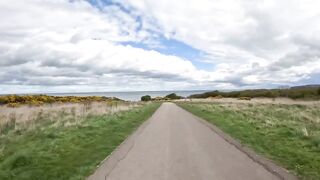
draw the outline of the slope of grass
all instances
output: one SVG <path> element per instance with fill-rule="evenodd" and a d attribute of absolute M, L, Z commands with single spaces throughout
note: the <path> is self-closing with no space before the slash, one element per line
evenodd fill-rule
<path fill-rule="evenodd" d="M 39 127 L 31 131 L 21 132 L 17 131 L 4 135 L 0 136 L 0 180 L 11 179 L 27 180 L 47 179 L 84 179 L 94 171 L 99 163 L 108 155 L 129 135 L 143 122 L 153 114 L 155 110 L 159 107 L 160 103 L 151 103 L 141 107 L 137 107 L 133 109 L 112 114 L 100 116 L 89 116 L 80 124 L 73 126 L 49 126 Z"/>
<path fill-rule="evenodd" d="M 267 104 L 263 105 L 243 104 L 224 104 L 202 103 L 177 103 L 183 108 L 200 117 L 214 124 L 233 137 L 266 157 L 273 160 L 278 164 L 292 171 L 302 179 L 315 180 L 320 179 L 320 108 L 316 106 L 288 105 L 277 105 Z"/>

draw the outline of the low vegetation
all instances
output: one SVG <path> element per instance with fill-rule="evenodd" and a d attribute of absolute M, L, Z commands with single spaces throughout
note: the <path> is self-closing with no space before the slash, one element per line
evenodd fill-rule
<path fill-rule="evenodd" d="M 48 116 L 41 116 L 35 121 L 33 121 L 33 128 L 11 128 L 0 136 L 0 180 L 44 179 L 84 179 L 94 171 L 99 163 L 107 156 L 130 134 L 143 122 L 159 107 L 160 103 L 143 103 L 143 104 L 132 106 L 128 109 L 119 111 L 109 111 L 104 114 L 89 113 L 84 116 L 78 116 L 76 111 L 65 111 L 54 118 L 57 120 L 47 120 Z M 13 121 L 12 126 L 15 126 Z"/>
<path fill-rule="evenodd" d="M 141 97 L 141 101 L 164 101 L 173 100 L 182 99 L 185 97 L 179 96 L 175 93 L 170 93 L 172 94 L 169 94 L 164 97 L 156 97 L 152 98 L 150 95 L 146 95 Z"/>
<path fill-rule="evenodd" d="M 151 96 L 150 95 L 146 95 L 141 97 L 141 101 L 151 101 Z"/>
<path fill-rule="evenodd" d="M 200 103 L 180 102 L 178 105 L 198 116 L 199 116 L 214 124 L 224 131 L 229 134 L 242 143 L 250 147 L 260 154 L 275 161 L 277 163 L 297 174 L 301 179 L 312 180 L 320 180 L 320 109 L 319 105 L 294 105 L 276 104 L 226 103 Z"/>
<path fill-rule="evenodd" d="M 171 100 L 179 99 L 183 99 L 183 97 L 181 96 L 176 95 L 175 93 L 172 93 L 165 96 L 165 98 L 167 98 Z"/>
<path fill-rule="evenodd" d="M 113 101 L 120 101 L 120 99 L 114 97 L 110 98 L 111 97 L 97 96 L 58 96 L 38 95 L 7 95 L 3 96 L 0 96 L 0 105 L 7 105 L 10 107 L 18 107 L 18 106 L 27 104 L 28 105 L 33 105 L 37 106 L 45 104 L 60 103 L 78 103 L 99 102 L 104 102 L 112 100 Z"/>
<path fill-rule="evenodd" d="M 54 126 L 60 126 L 61 124 L 66 126 L 79 123 L 88 116 L 93 115 L 104 115 L 130 109 L 139 106 L 139 103 L 120 101 L 108 101 L 106 102 L 97 102 L 75 103 L 62 103 L 46 104 L 39 106 L 31 106 L 23 105 L 14 108 L 5 106 L 0 106 L 0 134 L 6 134 L 11 131 L 22 131 L 31 130 L 43 125 L 44 124 L 51 124 Z"/>
<path fill-rule="evenodd" d="M 241 98 L 245 97 L 247 98 L 262 97 L 273 98 L 280 97 L 284 97 L 294 99 L 306 99 L 315 100 L 313 99 L 319 100 L 320 98 L 320 87 L 316 86 L 304 86 L 302 87 L 296 87 L 285 89 L 255 89 L 251 90 L 235 91 L 228 92 L 214 91 L 198 94 L 191 95 L 189 98 L 199 98 L 218 97 L 237 98 Z"/>

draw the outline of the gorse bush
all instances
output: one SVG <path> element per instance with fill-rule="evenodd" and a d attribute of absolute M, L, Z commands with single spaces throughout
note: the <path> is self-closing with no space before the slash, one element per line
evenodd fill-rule
<path fill-rule="evenodd" d="M 101 96 L 58 96 L 38 95 L 21 95 L 23 96 L 15 95 L 7 95 L 5 96 L 0 96 L 0 105 L 7 105 L 10 107 L 17 107 L 23 104 L 25 104 L 37 106 L 50 103 L 75 103 L 96 102 L 101 102 L 113 100 L 119 101 L 120 99 L 112 97 L 113 98 Z"/>

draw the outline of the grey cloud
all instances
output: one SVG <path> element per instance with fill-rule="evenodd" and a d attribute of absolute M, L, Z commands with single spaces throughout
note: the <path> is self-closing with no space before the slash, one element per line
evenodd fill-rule
<path fill-rule="evenodd" d="M 275 62 L 274 62 L 271 64 L 270 64 L 268 69 L 271 71 L 277 71 L 285 69 L 296 66 L 301 66 L 306 64 L 310 62 L 320 61 L 320 48 L 318 49 L 317 49 L 313 47 L 301 47 L 301 48 L 297 50 L 298 51 L 286 55 Z"/>

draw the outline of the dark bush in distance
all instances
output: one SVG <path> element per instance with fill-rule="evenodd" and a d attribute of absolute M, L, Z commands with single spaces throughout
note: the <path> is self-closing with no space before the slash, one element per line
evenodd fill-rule
<path fill-rule="evenodd" d="M 146 95 L 141 97 L 141 101 L 150 101 L 151 100 L 151 96 L 150 95 Z"/>
<path fill-rule="evenodd" d="M 175 94 L 176 93 L 172 93 L 165 96 L 165 97 L 169 99 L 182 99 L 182 97 Z"/>

